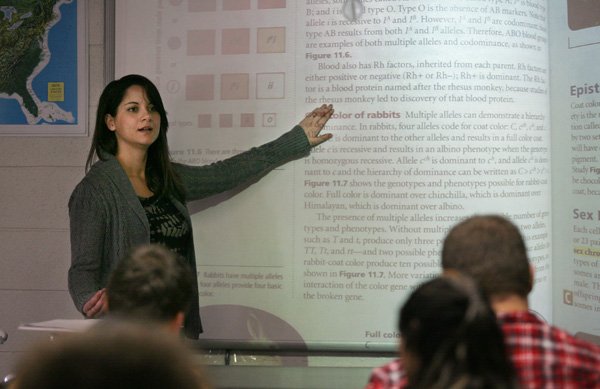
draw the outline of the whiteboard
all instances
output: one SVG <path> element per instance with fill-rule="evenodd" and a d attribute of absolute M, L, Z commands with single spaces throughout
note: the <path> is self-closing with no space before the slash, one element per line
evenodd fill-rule
<path fill-rule="evenodd" d="M 440 246 L 448 228 L 471 213 L 503 213 L 522 227 L 537 271 L 533 303 L 537 312 L 550 321 L 552 315 L 550 249 L 549 70 L 544 9 L 529 13 L 531 5 L 546 4 L 541 1 L 491 7 L 485 2 L 461 1 L 364 1 L 364 14 L 354 21 L 343 16 L 343 0 L 182 0 L 158 1 L 129 0 L 116 2 L 115 77 L 136 72 L 150 77 L 161 91 L 170 120 L 169 141 L 174 160 L 202 166 L 274 139 L 300 121 L 303 115 L 322 103 L 333 103 L 336 111 L 327 128 L 335 138 L 313 150 L 308 157 L 288 163 L 242 189 L 189 205 L 192 213 L 205 340 L 243 342 L 270 347 L 305 347 L 309 349 L 395 350 L 397 339 L 397 310 L 415 285 L 439 273 Z M 527 26 L 519 29 L 542 39 L 531 39 L 513 32 L 515 21 Z"/>

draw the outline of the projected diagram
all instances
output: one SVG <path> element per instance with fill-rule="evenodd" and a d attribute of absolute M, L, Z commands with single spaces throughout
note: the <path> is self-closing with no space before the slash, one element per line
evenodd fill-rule
<path fill-rule="evenodd" d="M 253 100 L 274 100 L 286 98 L 286 73 L 269 71 L 248 72 L 248 63 L 255 62 L 249 58 L 263 55 L 286 54 L 286 27 L 244 27 L 187 29 L 184 37 L 168 37 L 166 46 L 174 51 L 184 46 L 185 54 L 187 59 L 221 58 L 239 65 L 240 72 L 210 72 L 194 74 L 186 74 L 183 81 L 184 85 L 175 89 L 183 89 L 186 102 L 249 102 Z M 236 128 L 273 127 L 277 125 L 277 114 L 271 112 L 265 113 L 243 112 L 244 104 L 238 104 L 240 111 L 216 113 L 208 107 L 208 112 L 199 112 L 193 125 L 199 128 Z M 195 20 L 194 14 L 203 18 L 220 10 L 216 2 L 198 2 L 190 1 L 187 9 Z M 254 12 L 249 1 L 241 1 L 229 2 L 225 1 L 221 3 L 222 11 Z M 274 1 L 259 1 L 257 5 L 259 11 L 281 8 L 285 8 L 285 1 Z M 192 23 L 197 26 L 203 23 Z M 177 84 L 180 81 L 170 81 Z M 186 43 L 182 44 L 184 38 Z"/>

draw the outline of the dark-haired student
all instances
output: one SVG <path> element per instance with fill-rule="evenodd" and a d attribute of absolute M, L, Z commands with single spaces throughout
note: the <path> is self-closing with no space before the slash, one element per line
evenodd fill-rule
<path fill-rule="evenodd" d="M 132 247 L 148 243 L 162 244 L 183 257 L 193 270 L 197 267 L 191 221 L 185 202 L 196 200 L 229 190 L 264 174 L 292 159 L 304 156 L 315 146 L 331 138 L 331 134 L 319 134 L 333 113 L 332 105 L 324 105 L 315 109 L 290 131 L 273 141 L 228 159 L 205 166 L 192 166 L 171 162 L 167 141 L 168 119 L 161 97 L 155 85 L 148 78 L 138 75 L 128 75 L 109 83 L 102 92 L 99 102 L 93 139 L 86 165 L 86 175 L 73 191 L 69 201 L 71 245 L 71 265 L 69 271 L 69 290 L 76 307 L 88 318 L 101 316 L 106 310 L 105 288 L 110 274 L 120 258 Z M 193 303 L 185 314 L 185 336 L 196 339 L 202 331 L 198 303 Z M 198 301 L 198 285 L 195 277 L 193 301 Z"/>
<path fill-rule="evenodd" d="M 600 388 L 600 347 L 589 342 L 576 338 L 565 331 L 542 321 L 529 310 L 528 296 L 533 286 L 533 271 L 530 265 L 524 240 L 517 226 L 504 217 L 497 215 L 476 215 L 459 223 L 452 228 L 445 239 L 442 252 L 442 268 L 444 272 L 459 272 L 469 275 L 479 284 L 490 301 L 504 334 L 506 344 L 522 389 L 563 388 Z M 373 370 L 367 388 L 403 388 L 406 384 L 406 375 L 402 360 L 398 359 L 386 365 Z"/>
<path fill-rule="evenodd" d="M 517 387 L 513 368 L 506 352 L 502 334 L 490 305 L 472 279 L 458 275 L 438 277 L 422 284 L 413 291 L 402 307 L 399 316 L 398 328 L 401 334 L 400 352 L 403 357 L 409 387 L 415 389 L 478 389 L 513 389 Z"/>

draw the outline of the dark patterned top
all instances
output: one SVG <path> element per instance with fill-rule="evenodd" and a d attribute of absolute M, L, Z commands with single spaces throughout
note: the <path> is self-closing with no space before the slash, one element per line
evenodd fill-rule
<path fill-rule="evenodd" d="M 167 247 L 172 251 L 185 258 L 187 254 L 188 240 L 191 239 L 191 229 L 183 215 L 182 215 L 168 198 L 155 195 L 148 198 L 139 197 L 141 203 L 146 213 L 150 227 L 150 242 L 163 245 Z"/>

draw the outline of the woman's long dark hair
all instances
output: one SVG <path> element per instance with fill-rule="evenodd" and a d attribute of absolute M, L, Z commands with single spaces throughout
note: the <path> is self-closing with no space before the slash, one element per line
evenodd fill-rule
<path fill-rule="evenodd" d="M 106 115 L 116 116 L 117 109 L 129 87 L 136 85 L 142 87 L 145 91 L 149 100 L 153 105 L 155 110 L 160 114 L 161 120 L 159 135 L 155 142 L 149 147 L 146 166 L 146 177 L 148 186 L 151 191 L 161 196 L 171 195 L 183 202 L 185 197 L 183 185 L 173 168 L 170 157 L 167 138 L 168 122 L 167 115 L 159 92 L 155 85 L 147 78 L 141 75 L 131 74 L 109 83 L 105 88 L 100 97 L 97 111 L 96 120 L 92 144 L 86 162 L 86 173 L 90 168 L 96 159 L 104 160 L 103 154 L 108 153 L 116 156 L 118 147 L 115 132 L 110 130 L 106 123 Z"/>
<path fill-rule="evenodd" d="M 507 355 L 502 331 L 490 306 L 472 280 L 464 276 L 453 275 L 436 278 L 421 285 L 413 292 L 401 309 L 398 326 L 406 352 L 417 361 L 417 371 L 409 378 L 410 388 L 467 388 L 471 389 L 495 388 L 500 389 L 517 387 L 517 382 L 513 367 Z"/>

